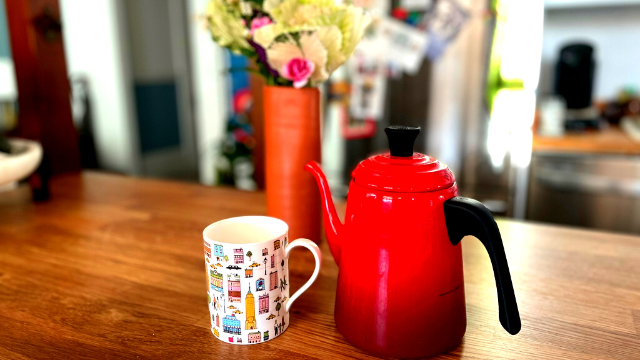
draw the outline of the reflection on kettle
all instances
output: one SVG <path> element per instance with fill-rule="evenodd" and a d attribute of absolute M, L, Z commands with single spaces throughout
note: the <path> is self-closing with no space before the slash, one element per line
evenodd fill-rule
<path fill-rule="evenodd" d="M 509 333 L 515 335 L 520 331 L 521 323 L 510 274 L 499 230 L 490 212 L 479 201 L 457 197 L 457 186 L 453 175 L 446 165 L 428 156 L 413 152 L 413 144 L 421 128 L 393 126 L 385 129 L 390 144 L 390 154 L 374 156 L 361 162 L 353 172 L 348 195 L 345 223 L 340 222 L 333 204 L 326 179 L 317 163 L 311 162 L 304 167 L 316 177 L 322 198 L 325 228 L 331 252 L 340 269 L 338 280 L 335 310 L 335 320 L 339 330 L 347 340 L 359 347 L 379 355 L 404 358 L 430 356 L 450 350 L 459 344 L 466 330 L 466 315 L 461 248 L 458 244 L 465 235 L 475 236 L 483 243 L 491 259 L 498 293 L 500 322 Z"/>

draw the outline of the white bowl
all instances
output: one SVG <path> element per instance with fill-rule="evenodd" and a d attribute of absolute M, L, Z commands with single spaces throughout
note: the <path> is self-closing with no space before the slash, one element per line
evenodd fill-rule
<path fill-rule="evenodd" d="M 0 152 L 0 187 L 24 179 L 33 173 L 41 163 L 43 152 L 41 145 L 37 142 L 28 140 L 14 138 L 9 140 L 11 150 L 10 154 Z"/>

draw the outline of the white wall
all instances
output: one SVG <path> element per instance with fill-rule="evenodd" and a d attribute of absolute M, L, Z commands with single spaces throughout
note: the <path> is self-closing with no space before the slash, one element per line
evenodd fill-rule
<path fill-rule="evenodd" d="M 6 14 L 5 5 L 3 1 L 0 1 L 0 102 L 5 101 L 15 101 L 17 98 L 17 87 L 13 62 L 10 52 L 10 44 Z"/>
<path fill-rule="evenodd" d="M 216 156 L 216 149 L 223 136 L 228 114 L 227 83 L 226 79 L 227 63 L 223 49 L 214 43 L 209 32 L 204 26 L 201 19 L 204 14 L 208 0 L 188 0 L 188 11 L 187 18 L 191 21 L 189 25 L 189 39 L 191 46 L 191 65 L 193 81 L 194 112 L 196 127 L 196 138 L 198 146 L 200 181 L 205 184 L 214 184 L 217 179 L 214 171 Z"/>
<path fill-rule="evenodd" d="M 175 76 L 172 61 L 171 43 L 166 40 L 171 38 L 171 25 L 169 19 L 169 7 L 166 0 L 126 0 L 125 3 L 128 20 L 130 43 L 132 47 L 132 54 L 133 76 L 136 81 L 147 81 L 172 80 Z"/>
<path fill-rule="evenodd" d="M 17 98 L 17 86 L 15 76 L 14 66 L 13 62 L 11 58 L 2 57 L 0 60 L 0 101 L 15 101 Z"/>
<path fill-rule="evenodd" d="M 63 25 L 63 34 L 68 72 L 72 75 L 82 75 L 88 79 L 90 87 L 90 98 L 94 120 L 94 132 L 100 165 L 109 170 L 132 174 L 140 173 L 137 129 L 133 121 L 135 112 L 133 106 L 130 57 L 128 53 L 128 44 L 123 0 L 60 0 L 60 7 Z"/>
<path fill-rule="evenodd" d="M 581 8 L 561 10 L 547 10 L 545 16 L 543 46 L 543 63 L 539 93 L 543 95 L 553 92 L 554 67 L 561 47 L 566 43 L 572 41 L 588 41 L 595 45 L 595 53 L 597 65 L 594 93 L 594 99 L 609 99 L 615 96 L 620 89 L 626 85 L 640 86 L 640 6 L 620 6 L 616 7 Z"/>
<path fill-rule="evenodd" d="M 132 57 L 129 36 L 133 45 L 145 47 L 141 53 L 146 54 L 166 47 L 144 42 L 165 38 L 158 36 L 139 37 L 156 27 L 152 24 L 127 24 L 127 10 L 133 12 L 156 5 L 152 0 L 141 0 L 125 6 L 125 0 L 60 0 L 68 72 L 72 75 L 85 75 L 89 80 L 92 90 L 91 98 L 93 109 L 96 144 L 101 163 L 107 169 L 132 174 L 140 174 L 143 166 L 139 146 L 133 93 L 133 72 L 138 80 L 158 79 L 175 70 L 176 62 L 175 54 L 160 54 L 156 56 Z M 186 0 L 187 6 L 188 37 L 182 41 L 189 41 L 191 69 L 196 138 L 201 183 L 215 184 L 215 150 L 224 133 L 228 109 L 226 73 L 227 63 L 223 50 L 213 42 L 202 21 L 208 0 Z M 175 1 L 169 0 L 156 10 L 170 17 Z"/>

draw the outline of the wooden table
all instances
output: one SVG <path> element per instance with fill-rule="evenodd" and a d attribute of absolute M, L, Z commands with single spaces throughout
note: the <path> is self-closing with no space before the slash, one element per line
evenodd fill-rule
<path fill-rule="evenodd" d="M 90 173 L 60 177 L 53 181 L 51 202 L 34 205 L 23 190 L 0 194 L 0 359 L 144 359 L 256 359 L 357 358 L 364 359 L 373 357 L 349 344 L 336 330 L 333 320 L 334 294 L 338 269 L 323 243 L 324 258 L 320 279 L 293 306 L 290 327 L 284 335 L 266 343 L 252 346 L 228 345 L 214 338 L 210 331 L 201 231 L 207 224 L 231 216 L 265 213 L 264 195 L 228 189 Z M 522 318 L 522 331 L 516 336 L 508 335 L 499 325 L 495 287 L 489 259 L 478 240 L 463 240 L 468 318 L 468 328 L 462 344 L 440 358 L 507 359 L 636 359 L 640 358 L 640 238 L 636 237 L 499 220 Z M 313 260 L 309 252 L 294 250 L 290 265 L 292 290 L 296 289 L 311 275 Z"/>

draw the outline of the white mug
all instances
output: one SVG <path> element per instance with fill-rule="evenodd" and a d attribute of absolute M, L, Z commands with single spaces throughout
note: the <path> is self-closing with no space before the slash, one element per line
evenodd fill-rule
<path fill-rule="evenodd" d="M 236 344 L 254 344 L 273 339 L 283 333 L 289 325 L 289 311 L 293 303 L 316 279 L 319 273 L 322 256 L 318 245 L 307 239 L 298 239 L 288 244 L 288 225 L 283 221 L 275 218 L 260 216 L 248 216 L 226 219 L 209 225 L 203 232 L 207 275 L 209 281 L 208 299 L 212 325 L 211 330 L 216 337 L 224 342 Z M 291 250 L 299 246 L 309 249 L 315 257 L 315 269 L 310 279 L 289 299 L 288 258 Z"/>

